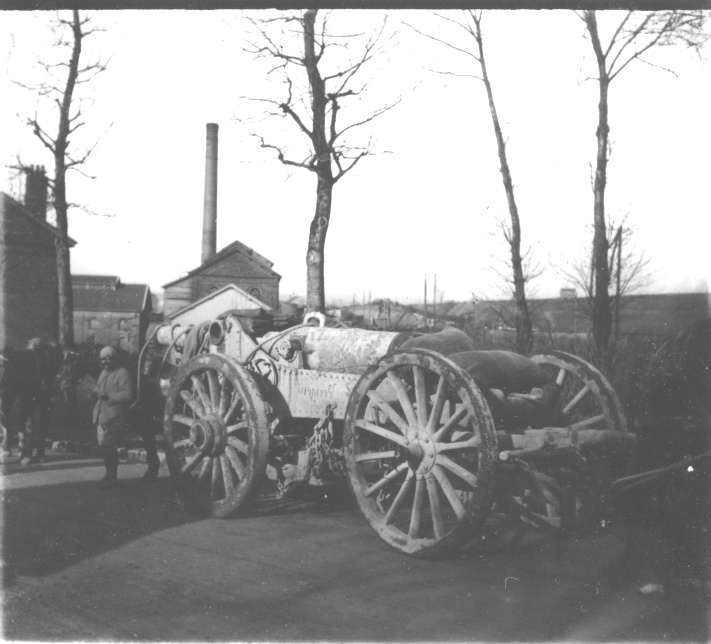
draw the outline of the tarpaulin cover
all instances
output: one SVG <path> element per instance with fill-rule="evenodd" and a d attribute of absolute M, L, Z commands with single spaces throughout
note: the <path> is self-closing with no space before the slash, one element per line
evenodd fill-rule
<path fill-rule="evenodd" d="M 549 382 L 551 377 L 547 371 L 526 357 L 508 351 L 493 350 L 489 351 L 466 351 L 449 355 L 449 359 L 469 373 L 480 387 L 488 389 L 499 389 L 506 393 L 514 392 L 526 393 L 535 387 L 540 387 Z"/>
<path fill-rule="evenodd" d="M 421 335 L 408 339 L 397 348 L 402 350 L 417 349 L 425 349 L 433 351 L 445 356 L 455 353 L 466 351 L 471 351 L 475 349 L 475 345 L 469 336 L 459 329 L 451 327 L 436 333 Z"/>
<path fill-rule="evenodd" d="M 487 389 L 499 389 L 506 393 L 514 392 L 527 393 L 533 388 L 546 384 L 550 378 L 548 372 L 528 358 L 512 352 L 499 350 L 477 351 L 471 338 L 461 330 L 454 328 L 447 328 L 437 333 L 420 335 L 406 340 L 397 348 L 402 350 L 415 349 L 427 349 L 448 357 L 471 375 L 480 387 Z"/>

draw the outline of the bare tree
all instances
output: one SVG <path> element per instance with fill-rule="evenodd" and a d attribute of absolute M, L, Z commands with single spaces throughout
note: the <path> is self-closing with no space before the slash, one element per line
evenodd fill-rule
<path fill-rule="evenodd" d="M 482 26 L 482 11 L 466 10 L 462 12 L 462 19 L 458 20 L 442 14 L 436 14 L 442 19 L 451 23 L 474 41 L 474 48 L 463 48 L 452 42 L 414 29 L 419 33 L 473 59 L 477 66 L 477 73 L 461 75 L 481 80 L 485 88 L 495 136 L 502 180 L 507 202 L 510 223 L 499 224 L 509 249 L 509 268 L 511 276 L 505 279 L 511 284 L 515 307 L 516 348 L 521 353 L 529 353 L 533 345 L 533 336 L 532 323 L 526 296 L 526 284 L 533 276 L 525 271 L 525 253 L 522 253 L 521 235 L 521 224 L 514 191 L 514 185 L 506 151 L 506 141 L 497 112 L 492 85 L 489 75 L 485 54 Z M 449 71 L 440 73 L 453 74 Z"/>
<path fill-rule="evenodd" d="M 612 336 L 617 339 L 619 332 L 619 320 L 625 305 L 624 297 L 644 289 L 650 285 L 653 278 L 650 268 L 650 259 L 634 244 L 634 229 L 626 224 L 629 215 L 625 215 L 619 224 L 609 221 L 606 234 L 606 243 L 608 251 L 607 260 L 611 278 L 608 282 L 608 300 L 610 308 L 611 325 L 613 329 Z M 583 315 L 592 322 L 594 321 L 595 301 L 595 289 L 594 256 L 591 248 L 589 251 L 581 253 L 566 267 L 561 267 L 558 272 L 572 285 L 583 294 L 579 304 Z"/>
<path fill-rule="evenodd" d="M 577 13 L 585 25 L 586 34 L 594 50 L 599 92 L 596 159 L 593 182 L 594 204 L 594 225 L 592 259 L 592 313 L 593 337 L 598 358 L 601 362 L 607 359 L 613 328 L 612 307 L 610 297 L 610 273 L 608 229 L 605 212 L 605 193 L 607 182 L 607 168 L 610 155 L 609 94 L 610 83 L 635 60 L 653 65 L 646 57 L 656 49 L 668 46 L 685 46 L 698 51 L 708 37 L 703 31 L 705 16 L 703 11 L 691 11 L 625 12 L 616 24 L 612 25 L 611 35 L 605 38 L 601 35 L 598 23 L 598 11 L 588 10 Z"/>
<path fill-rule="evenodd" d="M 318 10 L 312 9 L 299 14 L 292 14 L 272 19 L 249 19 L 258 34 L 256 40 L 247 48 L 248 52 L 272 62 L 271 72 L 281 76 L 281 97 L 253 99 L 268 105 L 267 117 L 286 118 L 295 127 L 305 148 L 294 152 L 285 142 L 275 142 L 264 128 L 261 133 L 254 132 L 262 148 L 275 152 L 278 159 L 284 165 L 308 170 L 316 175 L 316 205 L 309 231 L 306 259 L 307 275 L 306 310 L 325 311 L 325 244 L 332 211 L 334 186 L 365 157 L 373 154 L 371 140 L 361 146 L 348 139 L 347 135 L 392 108 L 400 99 L 363 114 L 354 109 L 355 118 L 345 123 L 341 114 L 347 99 L 362 99 L 368 87 L 368 79 L 360 82 L 361 73 L 380 50 L 386 23 L 370 35 L 358 34 L 338 35 L 329 28 L 330 11 L 319 15 Z M 282 35 L 296 24 L 301 45 L 293 38 L 279 38 L 270 32 L 275 23 L 283 29 Z"/>
<path fill-rule="evenodd" d="M 98 29 L 92 27 L 90 18 L 73 9 L 70 20 L 58 14 L 53 26 L 55 37 L 54 48 L 69 49 L 68 57 L 57 62 L 37 61 L 39 67 L 45 72 L 47 80 L 33 86 L 17 83 L 38 95 L 38 103 L 49 104 L 49 114 L 56 119 L 56 129 L 51 131 L 44 123 L 51 118 L 45 114 L 42 118 L 38 108 L 33 116 L 26 119 L 34 134 L 51 153 L 54 160 L 54 175 L 49 181 L 56 220 L 57 235 L 55 240 L 57 261 L 59 305 L 59 328 L 60 342 L 66 345 L 74 342 L 73 318 L 73 305 L 68 224 L 68 211 L 76 205 L 67 200 L 67 174 L 71 169 L 83 172 L 82 168 L 98 142 L 89 148 L 80 149 L 72 144 L 72 135 L 85 124 L 83 110 L 85 99 L 77 98 L 76 91 L 78 86 L 89 81 L 106 69 L 106 64 L 98 61 L 83 64 L 81 59 L 84 40 Z"/>

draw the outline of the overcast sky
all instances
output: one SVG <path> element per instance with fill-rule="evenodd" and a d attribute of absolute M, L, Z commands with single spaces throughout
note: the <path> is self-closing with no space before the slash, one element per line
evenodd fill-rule
<path fill-rule="evenodd" d="M 305 292 L 305 253 L 308 228 L 315 206 L 315 176 L 305 171 L 287 172 L 273 157 L 258 148 L 239 118 L 247 113 L 241 96 L 254 96 L 267 89 L 265 68 L 242 51 L 246 29 L 237 12 L 94 12 L 95 21 L 109 30 L 86 41 L 83 57 L 111 57 L 108 70 L 84 87 L 93 99 L 79 143 L 102 137 L 85 170 L 97 179 L 69 175 L 69 198 L 95 213 L 76 211 L 70 217 L 70 234 L 77 242 L 72 255 L 73 273 L 118 274 L 124 282 L 148 282 L 154 290 L 200 264 L 206 122 L 219 123 L 218 250 L 237 239 L 269 258 L 282 278 L 281 295 Z M 365 159 L 336 186 L 326 252 L 326 295 L 421 300 L 424 275 L 435 276 L 445 299 L 501 296 L 501 283 L 494 270 L 505 251 L 495 224 L 507 211 L 483 84 L 467 77 L 434 74 L 433 68 L 461 74 L 473 71 L 466 58 L 416 34 L 407 23 L 448 40 L 454 37 L 447 25 L 428 11 L 389 13 L 388 29 L 395 34 L 387 53 L 372 65 L 373 81 L 361 105 L 374 108 L 402 97 L 401 103 L 363 130 L 380 154 Z M 592 217 L 591 164 L 594 160 L 597 93 L 591 74 L 591 49 L 580 20 L 570 11 L 510 11 L 485 14 L 485 45 L 498 108 L 508 145 L 525 244 L 532 246 L 545 272 L 532 286 L 533 296 L 554 296 L 567 283 L 555 269 L 581 258 L 590 242 Z M 609 172 L 607 211 L 614 220 L 628 213 L 637 246 L 649 256 L 655 279 L 647 292 L 705 290 L 711 277 L 709 193 L 711 154 L 711 65 L 687 52 L 665 51 L 654 59 L 677 75 L 641 63 L 630 67 L 612 85 L 609 105 L 613 151 Z M 0 24 L 0 50 L 3 66 L 0 109 L 1 163 L 10 165 L 19 152 L 24 163 L 53 164 L 18 116 L 35 113 L 35 97 L 9 82 L 11 78 L 28 83 L 37 78 L 35 58 L 51 40 L 45 27 L 55 14 L 4 12 Z M 376 28 L 384 12 L 339 12 L 333 12 L 334 27 L 352 31 Z M 18 181 L 3 167 L 1 189 L 16 195 Z"/>

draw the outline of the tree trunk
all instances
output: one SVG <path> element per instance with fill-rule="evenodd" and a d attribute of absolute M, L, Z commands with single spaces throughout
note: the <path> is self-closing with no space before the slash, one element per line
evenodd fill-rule
<path fill-rule="evenodd" d="M 596 132 L 597 143 L 596 166 L 594 180 L 594 232 L 592 256 L 594 289 L 593 298 L 592 324 L 593 338 L 598 359 L 604 361 L 608 358 L 612 328 L 611 304 L 609 295 L 610 275 L 609 271 L 607 227 L 605 213 L 605 196 L 609 141 L 608 95 L 610 81 L 605 58 L 600 41 L 594 12 L 590 11 L 587 15 L 587 24 L 598 66 L 599 84 L 598 124 Z"/>
<path fill-rule="evenodd" d="M 59 340 L 62 345 L 71 345 L 74 341 L 73 316 L 73 300 L 68 230 L 68 206 L 66 196 L 66 154 L 70 129 L 70 112 L 73 93 L 77 80 L 82 42 L 82 33 L 78 10 L 74 9 L 73 14 L 73 22 L 72 27 L 74 40 L 65 89 L 60 109 L 60 116 L 57 136 L 54 149 L 55 167 L 55 176 L 53 196 L 57 227 L 56 249 L 58 280 L 59 310 Z"/>
<path fill-rule="evenodd" d="M 482 79 L 486 89 L 497 145 L 501 171 L 509 212 L 511 224 L 511 234 L 509 240 L 514 289 L 514 299 L 517 311 L 516 318 L 516 345 L 518 353 L 527 354 L 531 352 L 533 344 L 533 337 L 532 324 L 525 294 L 525 278 L 521 253 L 521 229 L 510 169 L 508 165 L 504 138 L 495 105 L 492 88 L 488 74 L 484 55 L 483 40 L 479 21 L 476 22 L 479 57 L 482 73 Z"/>
<path fill-rule="evenodd" d="M 307 291 L 306 306 L 308 311 L 325 312 L 325 287 L 324 272 L 325 244 L 331 208 L 332 192 L 332 184 L 318 176 L 317 197 L 315 214 L 310 226 L 306 261 L 307 265 Z"/>
<path fill-rule="evenodd" d="M 315 163 L 317 179 L 317 190 L 315 214 L 310 226 L 306 259 L 307 271 L 307 287 L 306 306 L 308 311 L 325 311 L 325 281 L 324 277 L 325 257 L 325 243 L 330 219 L 334 181 L 331 164 L 331 152 L 326 133 L 326 110 L 328 98 L 325 93 L 325 85 L 318 68 L 318 60 L 315 50 L 315 23 L 317 10 L 309 10 L 304 13 L 303 23 L 304 27 L 305 64 L 311 90 L 313 123 L 312 136 L 315 155 Z"/>

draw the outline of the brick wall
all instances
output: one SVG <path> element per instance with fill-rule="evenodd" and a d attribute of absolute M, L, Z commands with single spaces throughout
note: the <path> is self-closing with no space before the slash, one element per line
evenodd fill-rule
<path fill-rule="evenodd" d="M 133 353 L 137 353 L 140 349 L 141 333 L 141 315 L 136 313 L 122 312 L 85 311 L 81 312 L 74 311 L 74 320 L 75 341 L 79 343 L 86 342 L 91 342 L 102 345 L 113 345 Z"/>

